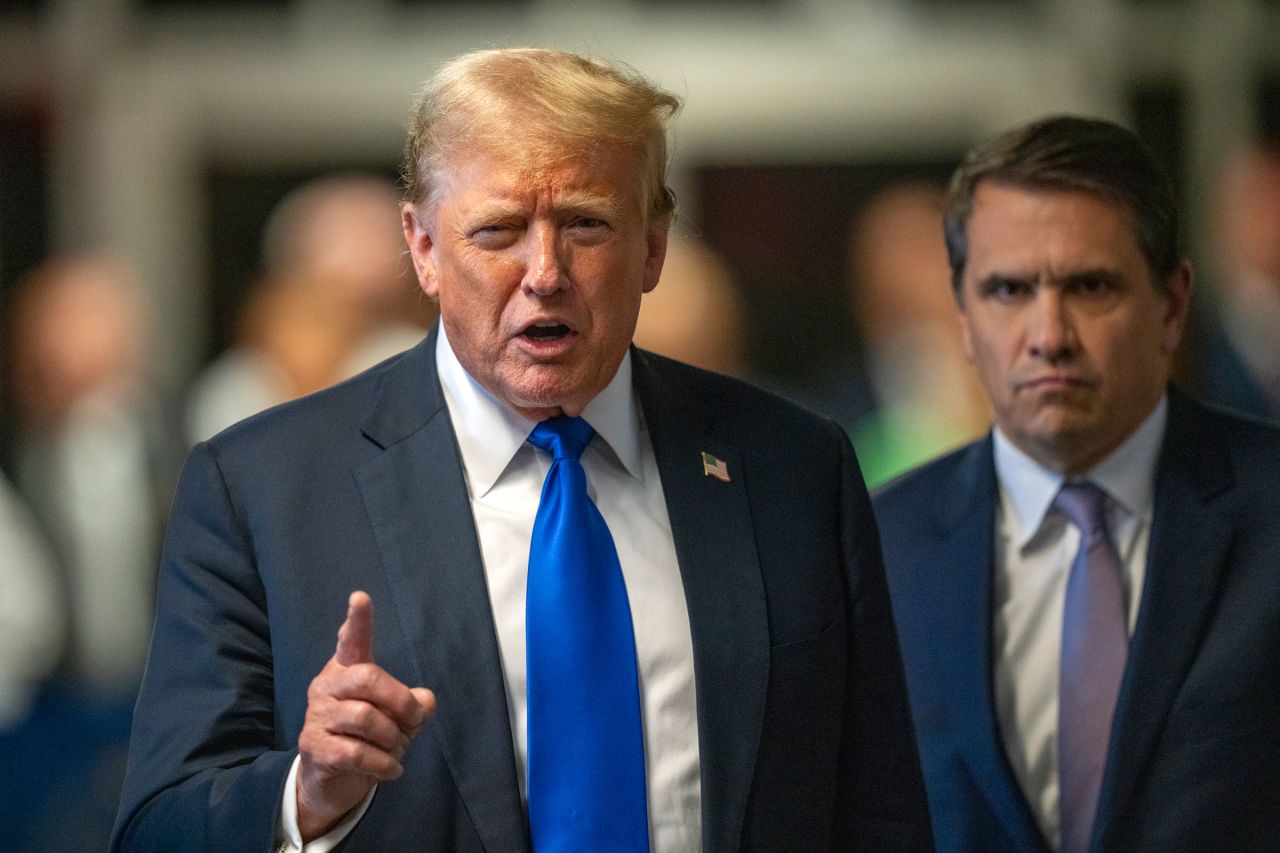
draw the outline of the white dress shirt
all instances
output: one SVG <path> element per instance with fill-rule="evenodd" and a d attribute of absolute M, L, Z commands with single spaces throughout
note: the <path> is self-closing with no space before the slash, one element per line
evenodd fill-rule
<path fill-rule="evenodd" d="M 614 537 L 632 615 L 637 652 L 644 737 L 651 849 L 662 853 L 700 850 L 701 798 L 692 641 L 686 604 L 663 492 L 648 431 L 632 387 L 630 354 L 626 355 L 611 383 L 586 407 L 582 416 L 598 433 L 581 457 L 590 493 Z M 525 442 L 536 423 L 522 418 L 481 387 L 456 360 L 441 323 L 436 350 L 437 368 L 459 448 L 480 546 L 501 659 L 521 794 L 525 799 L 527 771 L 525 621 L 526 578 L 533 523 L 551 458 Z M 296 827 L 296 804 L 291 804 L 297 767 L 295 762 L 281 819 L 287 850 L 303 850 Z M 352 829 L 372 798 L 368 798 L 341 827 L 305 846 L 305 853 L 326 853 Z"/>
<path fill-rule="evenodd" d="M 54 669 L 65 642 L 66 616 L 58 594 L 54 563 L 32 515 L 0 471 L 0 589 L 4 590 L 0 598 L 0 732 L 25 719 L 43 681 Z"/>
<path fill-rule="evenodd" d="M 69 645 L 62 652 L 75 678 L 105 700 L 128 701 L 136 694 L 146 661 L 153 620 L 157 516 L 148 435 L 154 420 L 151 400 L 130 382 L 107 383 L 78 399 L 59 428 L 43 431 L 20 444 L 15 482 L 48 526 L 49 543 L 62 564 Z"/>
<path fill-rule="evenodd" d="M 996 526 L 993 642 L 996 707 L 1005 753 L 1043 833 L 1056 850 L 1059 845 L 1059 789 L 1057 747 L 1058 699 L 1062 620 L 1067 577 L 1080 543 L 1080 531 L 1051 506 L 1064 478 L 1025 455 L 997 428 L 994 434 L 994 459 L 1000 495 Z M 1145 574 L 1152 515 L 1155 470 L 1167 418 L 1167 400 L 1163 398 L 1152 413 L 1121 446 L 1078 480 L 1089 480 L 1105 492 L 1108 527 L 1121 559 L 1130 635 L 1136 622 Z"/>

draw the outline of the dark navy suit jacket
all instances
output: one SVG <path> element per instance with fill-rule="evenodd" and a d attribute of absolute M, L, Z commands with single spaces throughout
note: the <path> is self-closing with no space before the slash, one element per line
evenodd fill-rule
<path fill-rule="evenodd" d="M 139 701 L 114 850 L 268 850 L 285 781 L 304 719 L 307 685 L 331 655 L 349 591 L 364 588 L 376 602 L 375 657 L 394 677 L 435 690 L 439 709 L 410 746 L 402 779 L 380 786 L 367 813 L 343 845 L 349 851 L 521 851 L 529 848 L 495 632 L 460 459 L 436 373 L 433 335 L 424 344 L 345 384 L 249 420 L 191 451 L 174 505 L 162 564 L 154 645 Z M 838 427 L 749 386 L 633 349 L 635 387 L 649 428 L 671 520 L 693 636 L 705 850 L 919 849 L 928 845 L 928 820 L 873 517 L 851 448 Z M 727 462 L 730 483 L 704 475 L 703 450 Z"/>
<path fill-rule="evenodd" d="M 1113 726 L 1092 849 L 1112 851 L 1280 850 L 1280 430 L 1204 407 L 1171 389 L 1168 425 L 1158 464 L 1146 580 Z M 992 599 L 997 488 L 990 436 L 905 476 L 876 493 L 875 502 L 938 849 L 945 851 L 1041 851 L 1048 850 L 1003 751 L 993 700 Z"/>

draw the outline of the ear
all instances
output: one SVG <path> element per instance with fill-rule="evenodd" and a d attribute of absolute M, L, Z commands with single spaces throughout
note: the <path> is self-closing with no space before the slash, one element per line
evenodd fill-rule
<path fill-rule="evenodd" d="M 964 285 L 962 280 L 958 290 L 953 290 L 957 321 L 960 329 L 963 349 L 967 359 L 970 363 L 974 362 L 974 350 L 969 318 L 967 313 L 965 296 L 963 290 Z"/>
<path fill-rule="evenodd" d="M 434 243 L 422 216 L 412 203 L 406 203 L 402 207 L 402 227 L 420 289 L 432 300 L 438 301 L 438 285 L 435 262 L 432 253 Z"/>
<path fill-rule="evenodd" d="M 1177 348 L 1180 342 L 1188 315 L 1194 275 L 1190 260 L 1183 259 L 1168 279 L 1165 294 L 1165 307 L 1163 319 L 1162 348 L 1166 354 L 1172 354 Z"/>
<path fill-rule="evenodd" d="M 651 228 L 646 237 L 646 253 L 644 271 L 644 284 L 642 292 L 647 293 L 653 290 L 658 284 L 664 262 L 667 249 L 669 230 L 666 222 Z"/>

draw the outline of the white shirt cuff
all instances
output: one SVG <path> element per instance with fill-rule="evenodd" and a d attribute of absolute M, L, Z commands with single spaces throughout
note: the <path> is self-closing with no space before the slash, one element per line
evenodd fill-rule
<path fill-rule="evenodd" d="M 300 756 L 294 759 L 285 784 L 277 832 L 277 842 L 276 853 L 328 853 L 350 833 L 366 812 L 377 789 L 376 784 L 368 794 L 349 814 L 345 819 L 326 834 L 304 845 L 298 824 L 297 807 L 297 776 L 300 765 Z"/>

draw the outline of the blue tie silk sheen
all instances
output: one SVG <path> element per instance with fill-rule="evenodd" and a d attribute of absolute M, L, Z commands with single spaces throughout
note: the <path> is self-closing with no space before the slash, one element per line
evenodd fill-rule
<path fill-rule="evenodd" d="M 1128 642 L 1126 602 L 1118 552 L 1108 532 L 1104 512 L 1105 494 L 1092 483 L 1064 484 L 1053 505 L 1081 531 L 1080 547 L 1069 574 L 1064 608 L 1059 695 L 1059 757 L 1061 850 L 1065 853 L 1087 850 L 1093 827 L 1114 712 L 1127 659 Z"/>
<path fill-rule="evenodd" d="M 617 553 L 607 525 L 589 495 L 580 457 L 595 431 L 582 419 L 557 416 L 537 425 L 527 441 L 553 457 L 534 522 L 528 570 L 526 614 L 528 789 L 529 817 L 534 853 L 569 851 L 639 851 L 649 850 L 644 753 L 635 644 L 628 600 Z"/>

